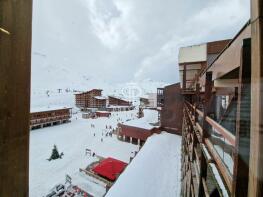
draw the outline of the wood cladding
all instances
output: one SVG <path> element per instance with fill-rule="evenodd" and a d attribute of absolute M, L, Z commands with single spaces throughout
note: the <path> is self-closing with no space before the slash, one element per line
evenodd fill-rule
<path fill-rule="evenodd" d="M 183 98 L 181 94 L 181 90 L 180 85 L 178 82 L 177 84 L 173 84 L 165 87 L 163 89 L 163 104 L 161 109 L 159 113 L 160 113 L 160 119 L 161 127 L 172 133 L 174 133 L 179 134 L 181 130 L 182 126 L 183 104 Z"/>
<path fill-rule="evenodd" d="M 0 197 L 24 197 L 28 196 L 29 180 L 29 121 L 30 99 L 30 85 L 31 45 L 32 0 L 21 0 L 17 1 L 5 0 L 0 2 L 0 28 L 2 28 L 0 32 Z"/>
<path fill-rule="evenodd" d="M 124 100 L 123 99 L 111 96 L 108 96 L 108 99 L 109 105 L 122 106 L 131 106 L 131 102 Z"/>
<path fill-rule="evenodd" d="M 102 90 L 98 89 L 94 89 L 89 91 L 77 94 L 75 94 L 75 103 L 78 108 L 105 108 L 106 106 L 106 98 L 104 99 L 100 96 L 102 96 Z"/>

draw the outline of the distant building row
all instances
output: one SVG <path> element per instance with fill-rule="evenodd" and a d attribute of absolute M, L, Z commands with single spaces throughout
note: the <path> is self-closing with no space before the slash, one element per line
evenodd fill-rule
<path fill-rule="evenodd" d="M 30 129 L 36 129 L 40 128 L 47 127 L 60 124 L 69 122 L 72 115 L 72 109 L 70 108 L 57 107 L 55 108 L 47 108 L 35 109 L 31 111 L 30 116 Z"/>

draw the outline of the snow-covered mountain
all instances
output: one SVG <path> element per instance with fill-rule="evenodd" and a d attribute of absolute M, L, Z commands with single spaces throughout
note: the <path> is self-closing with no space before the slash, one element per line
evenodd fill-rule
<path fill-rule="evenodd" d="M 163 87 L 168 84 L 161 82 L 157 82 L 150 80 L 145 80 L 137 82 L 129 82 L 122 84 L 112 84 L 106 81 L 99 79 L 95 77 L 87 77 L 84 75 L 72 75 L 72 73 L 67 73 L 66 70 L 59 70 L 56 67 L 56 73 L 63 73 L 61 74 L 57 74 L 59 77 L 52 82 L 52 77 L 56 76 L 55 72 L 51 73 L 47 70 L 43 70 L 41 77 L 45 78 L 44 77 L 44 73 L 46 75 L 47 81 L 46 83 L 39 79 L 34 82 L 36 87 L 32 87 L 31 94 L 31 108 L 39 107 L 58 106 L 66 106 L 73 107 L 75 102 L 74 98 L 74 94 L 77 91 L 87 91 L 94 88 L 99 88 L 103 89 L 102 94 L 106 96 L 113 95 L 123 97 L 131 101 L 138 101 L 138 98 L 148 93 L 153 93 L 157 92 L 157 87 Z"/>
<path fill-rule="evenodd" d="M 102 88 L 104 95 L 115 95 L 125 97 L 132 100 L 149 92 L 156 92 L 156 88 L 164 86 L 165 82 L 158 82 L 148 79 L 134 82 L 130 82 L 133 77 L 128 68 L 126 72 L 125 80 L 109 80 L 123 76 L 123 74 L 117 72 L 119 68 L 114 68 L 114 66 L 109 66 L 112 62 L 108 55 L 114 53 L 118 56 L 122 54 L 102 47 L 100 42 L 94 33 L 92 28 L 90 11 L 87 6 L 87 0 L 79 0 L 75 1 L 67 0 L 38 0 L 34 1 L 33 16 L 32 57 L 31 84 L 31 107 L 38 107 L 54 105 L 65 105 L 74 106 L 74 91 L 86 91 L 95 88 Z M 117 57 L 115 64 L 119 63 Z M 100 51 L 100 53 L 94 53 L 94 51 Z M 128 82 L 119 82 L 126 80 Z M 126 69 L 124 64 L 123 68 Z"/>

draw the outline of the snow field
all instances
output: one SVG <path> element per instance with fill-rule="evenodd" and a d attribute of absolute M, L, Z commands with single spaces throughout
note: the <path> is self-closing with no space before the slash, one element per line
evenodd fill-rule
<path fill-rule="evenodd" d="M 71 123 L 30 131 L 30 171 L 29 178 L 30 184 L 29 193 L 31 197 L 43 196 L 47 194 L 50 189 L 59 183 L 64 183 L 66 174 L 70 175 L 73 179 L 72 182 L 83 182 L 89 190 L 89 192 L 95 196 L 101 196 L 105 193 L 105 189 L 91 181 L 85 179 L 79 172 L 79 168 L 86 168 L 91 163 L 97 160 L 96 158 L 85 155 L 85 149 L 89 148 L 98 155 L 104 157 L 112 157 L 121 160 L 125 162 L 129 162 L 129 159 L 133 152 L 138 150 L 139 146 L 117 140 L 116 135 L 105 137 L 106 131 L 106 125 L 116 128 L 119 117 L 122 121 L 126 121 L 127 119 L 136 118 L 137 110 L 132 111 L 124 112 L 113 112 L 111 118 L 85 119 L 81 119 L 81 113 L 74 115 Z M 63 152 L 64 154 L 63 158 L 61 159 L 50 161 L 47 160 L 50 156 L 54 144 L 56 143 L 59 153 Z M 91 128 L 91 124 L 95 124 L 95 128 Z M 103 138 L 103 142 L 101 142 L 101 138 Z"/>

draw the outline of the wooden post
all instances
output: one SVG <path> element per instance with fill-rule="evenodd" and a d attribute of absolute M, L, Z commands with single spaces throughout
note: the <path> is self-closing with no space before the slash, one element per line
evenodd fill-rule
<path fill-rule="evenodd" d="M 205 157 L 203 152 L 201 152 L 200 161 L 200 169 L 199 184 L 198 193 L 198 197 L 202 197 L 205 196 L 204 191 L 204 189 L 202 183 L 202 178 L 205 178 L 206 180 L 207 174 L 207 165 Z"/>
<path fill-rule="evenodd" d="M 186 66 L 184 63 L 183 68 L 183 91 L 187 90 L 186 89 L 186 78 L 187 80 L 186 75 Z"/>
<path fill-rule="evenodd" d="M 251 68 L 251 131 L 250 150 L 249 181 L 249 185 L 248 196 L 258 197 L 263 196 L 263 153 L 262 155 L 263 147 L 263 130 L 262 126 L 263 122 L 263 84 L 263 18 L 262 20 L 263 12 L 263 4 L 262 0 L 251 0 L 251 48 L 252 46 L 251 63 L 252 67 Z"/>
<path fill-rule="evenodd" d="M 195 105 L 195 109 L 194 114 L 195 118 L 195 122 L 198 122 L 198 114 L 196 110 L 198 108 L 200 100 L 200 85 L 198 82 L 196 85 L 196 93 L 195 97 L 196 95 Z"/>
<path fill-rule="evenodd" d="M 29 159 L 29 121 L 30 99 L 30 79 L 31 51 L 31 32 L 32 10 L 32 0 L 21 0 L 17 1 L 9 0 L 5 0 L 0 2 L 0 35 L 0 196 L 9 196 L 24 197 L 28 196 Z"/>
<path fill-rule="evenodd" d="M 233 181 L 232 192 L 231 192 L 233 196 L 242 197 L 247 197 L 248 187 L 248 174 L 250 146 L 250 107 L 251 75 L 251 40 L 249 39 L 243 40 L 242 59 L 241 65 L 239 71 L 239 81 L 240 81 L 238 89 L 237 115 L 236 118 L 236 141 L 234 155 L 234 160 Z"/>
<path fill-rule="evenodd" d="M 203 138 L 205 138 L 209 137 L 208 124 L 205 119 L 208 114 L 210 108 L 210 104 L 212 95 L 212 89 L 213 85 L 212 76 L 212 72 L 206 72 L 206 81 L 205 86 L 204 105 L 203 103 L 204 108 L 203 125 L 203 136 L 204 134 Z"/>

